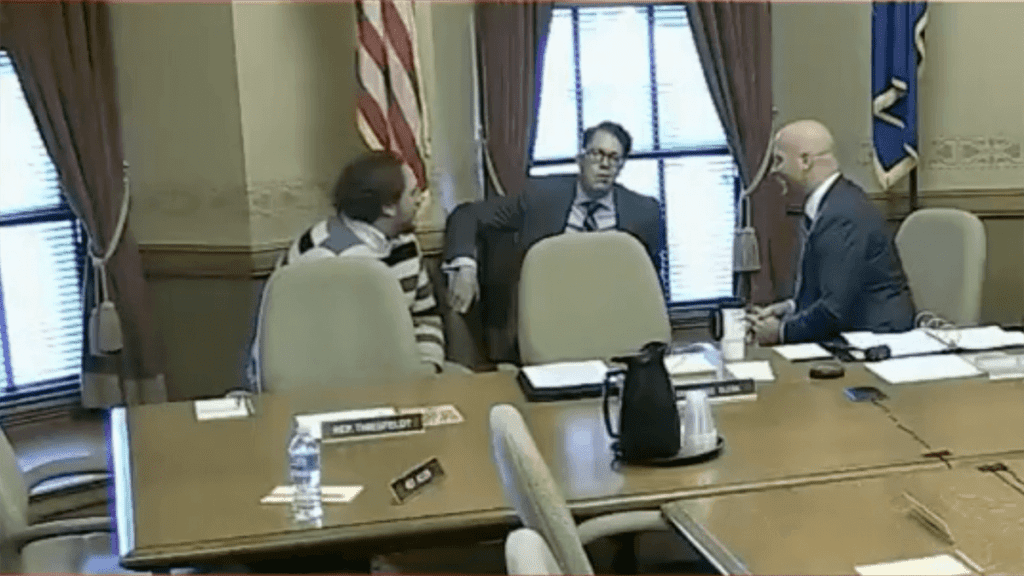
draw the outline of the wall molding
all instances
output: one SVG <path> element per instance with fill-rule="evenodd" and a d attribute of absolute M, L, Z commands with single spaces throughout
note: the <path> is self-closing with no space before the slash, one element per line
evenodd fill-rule
<path fill-rule="evenodd" d="M 1024 218 L 1024 188 L 1021 189 L 945 190 L 923 190 L 918 193 L 918 203 L 920 208 L 942 207 L 955 208 L 970 212 L 981 218 Z M 891 191 L 887 193 L 875 193 L 870 195 L 872 199 L 890 219 L 899 219 L 907 215 L 910 195 L 905 191 Z"/>
<path fill-rule="evenodd" d="M 156 244 L 141 244 L 139 248 L 144 274 L 150 278 L 201 278 L 247 280 L 266 278 L 271 274 L 278 260 L 290 246 L 290 240 L 251 246 L 245 245 Z M 424 256 L 440 256 L 443 247 L 444 229 L 431 228 L 416 231 Z"/>

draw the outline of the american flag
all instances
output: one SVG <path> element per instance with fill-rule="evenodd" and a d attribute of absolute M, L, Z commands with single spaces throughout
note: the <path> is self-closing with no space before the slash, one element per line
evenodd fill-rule
<path fill-rule="evenodd" d="M 386 149 L 395 152 L 413 170 L 421 190 L 427 186 L 423 149 L 423 124 L 424 118 L 420 91 L 413 2 L 409 0 L 358 0 L 355 2 L 359 43 L 357 54 L 359 90 L 357 105 L 357 126 L 367 146 L 374 150 Z"/>

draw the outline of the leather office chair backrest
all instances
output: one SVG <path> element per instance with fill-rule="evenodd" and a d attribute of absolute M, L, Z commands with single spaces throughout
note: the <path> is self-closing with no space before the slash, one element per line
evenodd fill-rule
<path fill-rule="evenodd" d="M 566 574 L 593 574 L 593 569 L 583 547 L 576 525 L 565 500 L 541 455 L 519 411 L 511 405 L 499 404 L 490 409 L 490 425 L 493 457 L 507 498 L 513 506 L 524 526 L 537 532 L 549 546 L 553 557 Z"/>
<path fill-rule="evenodd" d="M 525 255 L 519 286 L 518 336 L 522 363 L 526 365 L 551 362 L 603 358 L 635 352 L 650 341 L 671 342 L 671 330 L 663 293 L 654 267 L 641 242 L 631 235 L 619 230 L 553 236 L 535 243 Z"/>
<path fill-rule="evenodd" d="M 947 208 L 928 208 L 915 211 L 908 216 L 898 230 L 895 240 L 910 286 L 917 311 L 928 311 L 958 325 L 974 325 L 979 321 L 983 280 L 985 272 L 987 251 L 985 229 L 980 220 L 969 212 Z"/>
<path fill-rule="evenodd" d="M 397 280 L 389 269 L 377 259 L 357 257 L 331 257 L 293 263 L 278 269 L 269 279 L 262 306 L 259 333 L 260 367 L 262 387 L 272 391 L 308 386 L 361 385 L 375 381 L 429 375 L 428 366 L 420 361 L 408 305 Z"/>
<path fill-rule="evenodd" d="M 545 576 L 566 574 L 559 566 L 546 542 L 540 534 L 529 528 L 521 528 L 511 532 L 506 539 L 505 545 L 506 573 L 510 575 L 529 576 Z"/>

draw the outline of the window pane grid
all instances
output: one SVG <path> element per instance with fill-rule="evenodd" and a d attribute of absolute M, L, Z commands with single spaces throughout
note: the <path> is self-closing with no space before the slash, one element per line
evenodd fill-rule
<path fill-rule="evenodd" d="M 74 401 L 78 394 L 81 373 L 83 325 L 81 272 L 84 261 L 83 232 L 63 196 L 55 167 L 45 147 L 23 93 L 17 73 L 7 53 L 0 51 L 0 175 L 0 281 L 0 416 L 22 409 Z"/>
<path fill-rule="evenodd" d="M 541 108 L 538 113 L 538 138 L 529 172 L 531 176 L 579 173 L 574 158 L 582 138 L 583 128 L 608 119 L 622 124 L 634 137 L 634 148 L 617 181 L 634 192 L 660 199 L 665 239 L 662 279 L 670 305 L 687 305 L 734 299 L 735 289 L 732 270 L 737 172 L 694 45 L 684 5 L 635 5 L 555 7 L 544 63 Z M 568 101 L 565 77 L 575 78 L 574 102 Z M 567 133 L 576 137 L 578 143 L 570 149 Z"/>

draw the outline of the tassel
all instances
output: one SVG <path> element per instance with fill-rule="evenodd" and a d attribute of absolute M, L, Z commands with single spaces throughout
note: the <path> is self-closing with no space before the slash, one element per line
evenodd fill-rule
<path fill-rule="evenodd" d="M 89 330 L 90 352 L 95 356 L 99 356 L 117 353 L 123 349 L 123 338 L 119 316 L 114 303 L 110 300 L 105 267 L 103 259 L 93 257 L 95 277 L 96 300 L 97 304 L 90 313 Z"/>
<path fill-rule="evenodd" d="M 734 268 L 736 272 L 746 273 L 749 272 L 756 272 L 760 270 L 760 265 L 759 246 L 757 240 L 755 229 L 751 226 L 747 226 L 736 230 L 736 237 L 734 247 Z"/>

